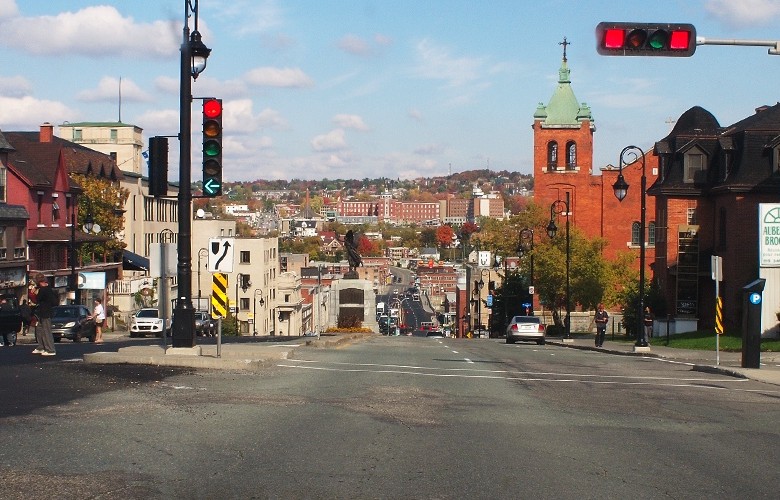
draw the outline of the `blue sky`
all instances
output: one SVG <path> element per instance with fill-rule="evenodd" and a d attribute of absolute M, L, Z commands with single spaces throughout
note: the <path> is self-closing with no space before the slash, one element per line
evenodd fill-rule
<path fill-rule="evenodd" d="M 225 180 L 391 177 L 404 179 L 481 168 L 532 173 L 532 122 L 537 103 L 547 103 L 556 86 L 564 35 L 571 43 L 567 52 L 575 95 L 590 106 L 596 123 L 594 166 L 614 165 L 622 148 L 633 143 L 646 150 L 669 132 L 672 121 L 695 104 L 710 110 L 723 126 L 742 119 L 759 106 L 780 101 L 780 56 L 770 56 L 763 47 L 700 46 L 692 58 L 606 57 L 596 54 L 594 28 L 599 21 L 693 22 L 700 36 L 733 39 L 779 39 L 780 0 L 547 0 L 493 0 L 486 2 L 451 0 L 200 0 L 199 28 L 212 51 L 206 70 L 193 85 L 193 95 L 222 97 L 225 105 Z M 178 130 L 179 55 L 184 17 L 184 0 L 0 0 L 0 130 L 36 130 L 42 122 L 113 121 L 119 119 L 118 90 L 122 78 L 121 121 L 143 127 L 146 144 L 150 135 L 175 135 Z M 193 179 L 199 179 L 200 105 L 193 104 Z M 177 173 L 178 142 L 171 142 L 172 179 Z"/>

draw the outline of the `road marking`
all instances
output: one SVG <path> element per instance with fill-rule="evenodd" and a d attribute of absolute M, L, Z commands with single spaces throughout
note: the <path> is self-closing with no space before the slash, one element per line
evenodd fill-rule
<path fill-rule="evenodd" d="M 473 364 L 474 362 L 468 358 L 464 358 L 465 361 L 470 364 Z"/>
<path fill-rule="evenodd" d="M 605 375 L 523 371 L 489 370 L 466 368 L 439 368 L 408 365 L 397 365 L 362 363 L 345 363 L 339 362 L 323 363 L 337 366 L 310 366 L 320 361 L 295 359 L 275 365 L 284 368 L 355 373 L 400 374 L 432 377 L 495 380 L 510 380 L 603 385 L 634 386 L 649 386 L 719 390 L 736 390 L 742 392 L 769 394 L 780 394 L 780 390 L 774 391 L 713 386 L 708 384 L 721 383 L 741 384 L 750 380 L 731 377 L 721 378 L 691 377 L 672 377 Z"/>

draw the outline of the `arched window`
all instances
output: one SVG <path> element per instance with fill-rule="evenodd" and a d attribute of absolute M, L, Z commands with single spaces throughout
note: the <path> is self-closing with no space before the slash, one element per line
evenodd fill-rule
<path fill-rule="evenodd" d="M 566 143 L 566 165 L 567 169 L 575 169 L 577 165 L 577 151 L 576 144 L 573 140 Z"/>
<path fill-rule="evenodd" d="M 631 245 L 634 246 L 639 246 L 640 242 L 640 223 L 638 222 L 633 222 L 632 224 Z"/>
<path fill-rule="evenodd" d="M 557 169 L 558 163 L 558 149 L 557 144 L 554 140 L 548 143 L 547 152 L 548 169 L 553 170 Z"/>
<path fill-rule="evenodd" d="M 648 244 L 651 246 L 655 246 L 656 240 L 656 223 L 652 220 L 648 225 Z"/>

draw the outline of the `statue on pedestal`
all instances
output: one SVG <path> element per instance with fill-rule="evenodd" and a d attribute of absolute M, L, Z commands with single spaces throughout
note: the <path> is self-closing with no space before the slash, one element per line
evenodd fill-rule
<path fill-rule="evenodd" d="M 349 271 L 345 276 L 345 278 L 357 279 L 358 275 L 356 271 L 356 268 L 362 265 L 362 260 L 357 248 L 357 243 L 355 239 L 354 231 L 350 230 L 346 234 L 344 240 L 349 266 Z"/>

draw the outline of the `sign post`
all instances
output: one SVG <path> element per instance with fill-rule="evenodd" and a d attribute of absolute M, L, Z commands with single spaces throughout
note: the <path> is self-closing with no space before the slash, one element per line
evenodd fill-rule
<path fill-rule="evenodd" d="M 719 284 L 722 280 L 722 257 L 713 255 L 711 258 L 711 272 L 712 278 L 715 282 L 715 300 L 716 304 L 715 321 L 716 347 L 716 365 L 719 365 L 719 339 L 721 334 L 723 334 L 722 309 L 722 301 L 719 295 Z"/>

